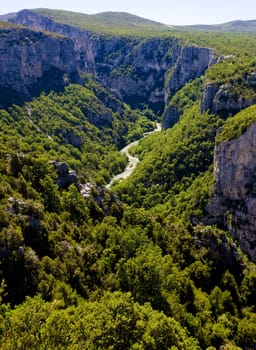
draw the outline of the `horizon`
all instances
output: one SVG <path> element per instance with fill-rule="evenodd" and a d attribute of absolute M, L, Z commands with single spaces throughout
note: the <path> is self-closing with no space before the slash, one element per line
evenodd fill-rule
<path fill-rule="evenodd" d="M 25 9 L 29 10 L 39 8 L 55 9 L 74 12 L 91 15 L 106 12 L 124 12 L 150 20 L 162 23 L 168 25 L 208 25 L 221 24 L 234 21 L 247 21 L 256 19 L 256 3 L 252 0 L 243 0 L 243 6 L 239 6 L 230 0 L 215 0 L 214 4 L 206 4 L 204 0 L 195 0 L 191 2 L 188 0 L 180 0 L 178 4 L 174 1 L 162 0 L 158 0 L 157 6 L 144 0 L 138 2 L 134 0 L 126 0 L 122 1 L 110 0 L 106 3 L 102 0 L 96 0 L 92 3 L 84 4 L 83 0 L 76 0 L 71 3 L 66 0 L 47 0 L 43 2 L 38 0 L 24 0 L 21 6 L 18 0 L 3 3 L 0 10 L 0 15 L 16 12 Z"/>
<path fill-rule="evenodd" d="M 105 13 L 121 13 L 128 14 L 134 16 L 139 17 L 143 19 L 152 21 L 168 26 L 208 26 L 221 25 L 226 23 L 237 22 L 245 22 L 256 21 L 256 15 L 255 18 L 247 19 L 243 19 L 235 18 L 224 22 L 212 23 L 200 23 L 180 24 L 176 24 L 164 23 L 152 18 L 143 17 L 140 15 L 133 13 L 125 11 L 117 11 L 107 10 L 99 12 L 93 13 L 87 13 L 70 10 L 63 9 L 57 8 L 40 7 L 34 8 L 35 7 L 31 8 L 23 8 L 17 11 L 10 12 L 2 14 L 0 11 L 0 16 L 15 13 L 17 13 L 23 10 L 30 10 L 32 11 L 38 9 L 46 9 L 51 10 L 71 12 L 79 14 L 87 15 L 92 16 Z"/>

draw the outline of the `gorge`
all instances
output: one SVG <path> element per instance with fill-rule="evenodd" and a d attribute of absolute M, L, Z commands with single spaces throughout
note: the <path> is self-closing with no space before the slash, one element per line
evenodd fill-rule
<path fill-rule="evenodd" d="M 256 348 L 256 268 L 256 183 L 256 36 L 252 28 L 255 22 L 203 27 L 171 27 L 125 13 L 79 14 L 60 10 L 34 9 L 5 16 L 0 23 L 0 317 L 1 324 L 0 348 L 4 350 L 42 349 L 187 350 L 250 350 Z M 131 157 L 128 149 L 135 144 Z"/>

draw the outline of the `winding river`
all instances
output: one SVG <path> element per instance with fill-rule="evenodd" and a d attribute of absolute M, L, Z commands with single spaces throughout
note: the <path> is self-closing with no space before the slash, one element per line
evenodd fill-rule
<path fill-rule="evenodd" d="M 131 155 L 130 156 L 129 150 L 132 146 L 136 145 L 145 137 L 153 133 L 161 131 L 161 124 L 157 122 L 156 127 L 153 131 L 149 132 L 144 132 L 143 137 L 138 140 L 132 142 L 119 151 L 124 154 L 128 157 L 128 163 L 124 171 L 114 176 L 111 180 L 106 186 L 106 188 L 109 188 L 115 181 L 119 180 L 124 179 L 130 176 L 133 171 L 134 171 L 136 167 L 139 162 L 138 158 Z"/>

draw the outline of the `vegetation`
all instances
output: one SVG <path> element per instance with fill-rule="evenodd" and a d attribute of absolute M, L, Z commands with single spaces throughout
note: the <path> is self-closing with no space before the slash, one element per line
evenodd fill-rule
<path fill-rule="evenodd" d="M 229 118 L 223 126 L 220 133 L 218 133 L 216 140 L 217 143 L 219 143 L 237 138 L 241 135 L 247 130 L 249 126 L 256 121 L 256 106 L 251 106 L 242 111 L 237 114 L 233 118 Z"/>
<path fill-rule="evenodd" d="M 159 32 L 166 31 L 167 27 L 163 24 L 154 21 L 148 20 L 128 13 L 118 12 L 105 12 L 97 14 L 91 15 L 59 10 L 45 9 L 37 9 L 33 11 L 41 15 L 52 18 L 56 22 L 72 25 L 78 27 L 82 29 L 89 30 L 93 32 L 103 32 L 109 34 L 116 34 L 117 29 L 120 34 L 136 34 L 136 32 L 145 33 L 144 35 L 150 35 L 150 31 Z"/>
<path fill-rule="evenodd" d="M 186 31 L 190 31 L 192 30 L 196 31 L 213 32 L 224 32 L 245 33 L 254 33 L 255 35 L 256 28 L 255 30 L 256 21 L 254 20 L 249 20 L 245 21 L 241 20 L 236 20 L 234 21 L 228 22 L 220 24 L 212 25 L 198 25 L 180 26 L 176 26 L 177 29 L 182 29 Z"/>
<path fill-rule="evenodd" d="M 247 85 L 247 77 L 254 73 L 255 36 L 195 32 L 188 35 L 188 40 L 207 45 L 214 43 L 217 52 L 230 43 L 222 53 L 233 52 L 234 56 L 224 59 L 207 71 L 206 76 L 189 82 L 171 98 L 170 103 L 181 115 L 179 121 L 170 129 L 145 137 L 133 151 L 141 161 L 131 176 L 108 190 L 105 186 L 113 176 L 125 167 L 128 160 L 118 152 L 125 145 L 153 129 L 155 115 L 145 106 L 140 110 L 133 110 L 119 99 L 118 95 L 86 74 L 81 85 L 69 84 L 62 93 L 45 93 L 21 106 L 13 105 L 0 113 L 0 348 L 4 350 L 13 349 L 69 349 L 196 350 L 248 350 L 256 348 L 256 273 L 255 264 L 246 257 L 229 233 L 219 228 L 205 224 L 205 208 L 212 194 L 213 184 L 213 156 L 215 143 L 240 136 L 255 120 L 255 105 L 225 120 L 208 112 L 200 113 L 200 101 L 204 83 L 229 84 L 244 97 L 255 96 L 255 87 Z M 78 20 L 68 13 L 55 12 L 56 16 L 72 21 Z M 176 34 L 185 40 L 185 33 Z M 121 67 L 115 74 L 124 74 Z M 131 66 L 128 74 L 134 74 Z"/>
<path fill-rule="evenodd" d="M 151 208 L 160 203 L 166 202 L 167 198 L 173 197 L 176 194 L 187 189 L 198 175 L 206 171 L 213 161 L 213 154 L 216 132 L 222 123 L 221 119 L 208 113 L 200 114 L 197 100 L 200 95 L 200 86 L 197 79 L 193 84 L 189 83 L 175 95 L 171 102 L 182 112 L 184 112 L 179 122 L 172 128 L 162 133 L 143 140 L 136 149 L 135 152 L 142 161 L 131 176 L 126 181 L 116 185 L 115 190 L 124 201 L 138 207 L 142 205 L 146 208 Z"/>
<path fill-rule="evenodd" d="M 15 28 L 15 29 L 19 28 L 19 26 L 11 23 L 9 22 L 0 21 L 0 29 L 4 29 Z"/>
<path fill-rule="evenodd" d="M 114 36 L 151 37 L 175 37 L 180 39 L 187 44 L 192 44 L 209 47 L 213 48 L 222 54 L 230 54 L 255 53 L 255 43 L 256 39 L 254 34 L 248 33 L 230 33 L 210 31 L 200 30 L 191 30 L 191 28 L 185 28 L 177 26 L 169 26 L 125 13 L 118 13 L 107 12 L 94 15 L 89 15 L 59 10 L 45 9 L 35 9 L 34 12 L 51 18 L 59 23 L 68 24 L 84 29 L 90 30 L 94 33 L 103 33 Z"/>

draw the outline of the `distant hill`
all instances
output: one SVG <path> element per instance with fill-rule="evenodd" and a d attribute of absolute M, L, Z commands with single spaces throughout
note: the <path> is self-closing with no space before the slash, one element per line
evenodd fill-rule
<path fill-rule="evenodd" d="M 119 29 L 163 31 L 167 30 L 182 31 L 198 31 L 221 32 L 248 33 L 256 33 L 256 20 L 236 20 L 220 24 L 212 25 L 203 24 L 187 25 L 169 25 L 124 12 L 114 12 L 110 11 L 91 15 L 62 10 L 57 10 L 41 8 L 39 9 L 30 10 L 44 16 L 49 17 L 60 23 L 73 25 L 85 29 L 97 31 L 111 31 L 117 28 Z M 8 21 L 15 17 L 18 13 L 9 13 L 0 16 L 0 21 Z"/>
<path fill-rule="evenodd" d="M 148 30 L 164 30 L 168 27 L 161 23 L 150 20 L 131 14 L 124 12 L 104 12 L 96 14 L 91 15 L 79 13 L 60 10 L 42 9 L 36 9 L 32 11 L 39 14 L 53 19 L 58 22 L 68 24 L 74 25 L 86 29 L 97 30 L 97 29 L 101 30 L 107 28 L 139 29 Z"/>
<path fill-rule="evenodd" d="M 179 26 L 171 26 L 171 28 L 179 30 L 181 29 L 184 30 L 193 30 L 202 31 L 221 32 L 225 32 L 246 33 L 256 33 L 256 20 L 237 20 L 233 21 L 220 24 L 212 25 L 201 25 Z"/>
<path fill-rule="evenodd" d="M 0 21 L 7 21 L 12 18 L 16 16 L 16 13 L 7 13 L 9 14 L 1 15 L 0 16 Z"/>

